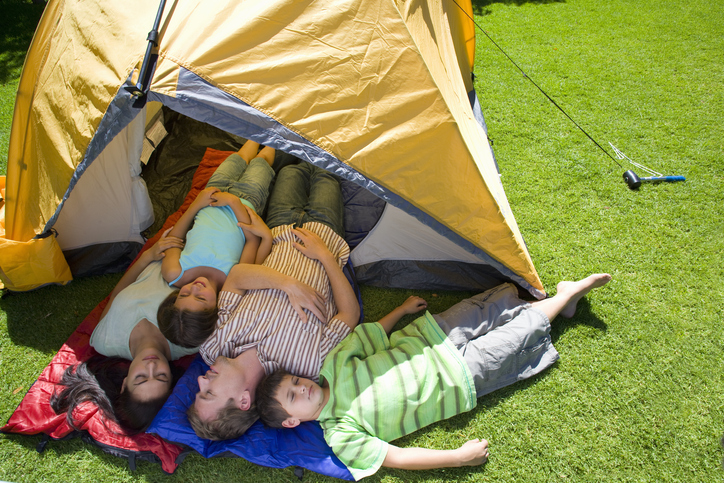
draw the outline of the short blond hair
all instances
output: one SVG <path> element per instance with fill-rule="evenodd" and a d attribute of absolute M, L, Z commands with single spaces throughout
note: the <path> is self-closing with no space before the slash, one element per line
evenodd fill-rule
<path fill-rule="evenodd" d="M 217 441 L 236 438 L 242 435 L 258 420 L 259 416 L 256 404 L 252 403 L 251 407 L 245 411 L 238 408 L 234 403 L 233 399 L 229 399 L 227 405 L 218 412 L 216 419 L 206 420 L 202 420 L 193 403 L 187 411 L 187 416 L 192 427 L 197 435 L 202 438 Z"/>

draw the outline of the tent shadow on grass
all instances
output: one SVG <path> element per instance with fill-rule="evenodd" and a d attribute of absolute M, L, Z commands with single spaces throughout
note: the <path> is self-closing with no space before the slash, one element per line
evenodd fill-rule
<path fill-rule="evenodd" d="M 111 275 L 79 278 L 72 282 L 73 287 L 49 286 L 40 288 L 30 292 L 19 294 L 6 292 L 0 300 L 0 308 L 7 316 L 7 328 L 8 336 L 15 346 L 32 348 L 50 355 L 55 354 L 58 350 L 89 313 L 110 293 L 120 275 Z"/>
<path fill-rule="evenodd" d="M 38 303 L 41 301 L 33 296 L 33 302 L 22 301 L 13 294 L 5 296 L 0 303 L 0 309 L 7 314 L 7 329 L 9 337 L 16 346 L 32 348 L 47 354 L 54 354 L 72 332 L 78 324 L 68 321 L 66 316 L 54 317 L 54 310 L 48 307 L 56 305 L 56 297 L 47 298 L 45 303 Z"/>
<path fill-rule="evenodd" d="M 538 4 L 565 3 L 565 0 L 472 0 L 473 12 L 477 15 L 483 16 L 488 15 L 492 12 L 487 7 L 492 4 L 499 4 L 520 6 L 531 3 L 534 4 Z"/>

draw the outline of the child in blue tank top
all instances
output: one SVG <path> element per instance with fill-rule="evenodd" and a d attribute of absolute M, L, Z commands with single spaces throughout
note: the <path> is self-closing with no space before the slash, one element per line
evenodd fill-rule
<path fill-rule="evenodd" d="M 218 168 L 207 184 L 173 228 L 169 235 L 186 240 L 183 250 L 176 248 L 167 250 L 162 265 L 163 278 L 176 289 L 159 307 L 158 316 L 159 327 L 168 339 L 183 347 L 195 347 L 203 343 L 215 326 L 217 296 L 231 268 L 238 263 L 262 263 L 271 250 L 271 233 L 252 233 L 241 227 L 240 223 L 250 224 L 250 210 L 260 213 L 264 210 L 274 172 L 272 167 L 276 150 L 270 147 L 259 148 L 259 143 L 249 140 L 235 153 L 229 156 Z"/>

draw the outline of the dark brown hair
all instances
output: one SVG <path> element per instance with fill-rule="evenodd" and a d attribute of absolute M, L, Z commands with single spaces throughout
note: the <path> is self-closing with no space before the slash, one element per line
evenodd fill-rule
<path fill-rule="evenodd" d="M 263 423 L 270 427 L 277 428 L 283 428 L 282 424 L 286 419 L 291 417 L 287 411 L 282 406 L 277 397 L 278 390 L 285 376 L 291 375 L 284 368 L 280 368 L 269 374 L 264 377 L 257 387 L 256 392 L 256 402 L 258 409 L 259 417 Z"/>
<path fill-rule="evenodd" d="M 114 421 L 126 434 L 131 435 L 145 431 L 165 402 L 170 392 L 159 398 L 141 402 L 133 400 L 129 391 L 121 392 L 123 380 L 127 375 L 130 361 L 122 358 L 97 355 L 87 361 L 71 366 L 65 370 L 58 384 L 64 388 L 52 395 L 50 402 L 51 408 L 58 414 L 65 412 L 68 425 L 76 430 L 80 430 L 73 416 L 74 410 L 84 402 L 91 402 L 97 406 L 103 417 L 103 424 L 110 430 L 106 424 L 106 420 Z M 171 388 L 175 384 L 178 374 L 172 365 L 173 378 Z"/>
<path fill-rule="evenodd" d="M 185 348 L 195 348 L 201 345 L 214 331 L 218 315 L 218 310 L 216 306 L 200 311 L 181 310 L 174 305 L 180 291 L 176 290 L 170 294 L 160 305 L 157 312 L 158 325 L 161 332 L 170 342 Z"/>

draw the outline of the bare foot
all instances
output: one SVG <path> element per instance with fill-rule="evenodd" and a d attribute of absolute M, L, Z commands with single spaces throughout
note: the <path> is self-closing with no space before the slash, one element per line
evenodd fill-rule
<path fill-rule="evenodd" d="M 563 317 L 570 318 L 575 314 L 578 301 L 594 288 L 602 287 L 611 280 L 612 276 L 606 273 L 600 274 L 593 274 L 581 280 L 575 282 L 567 281 L 561 281 L 557 286 L 557 292 L 556 296 L 561 295 L 570 297 L 570 300 L 559 314 Z"/>

